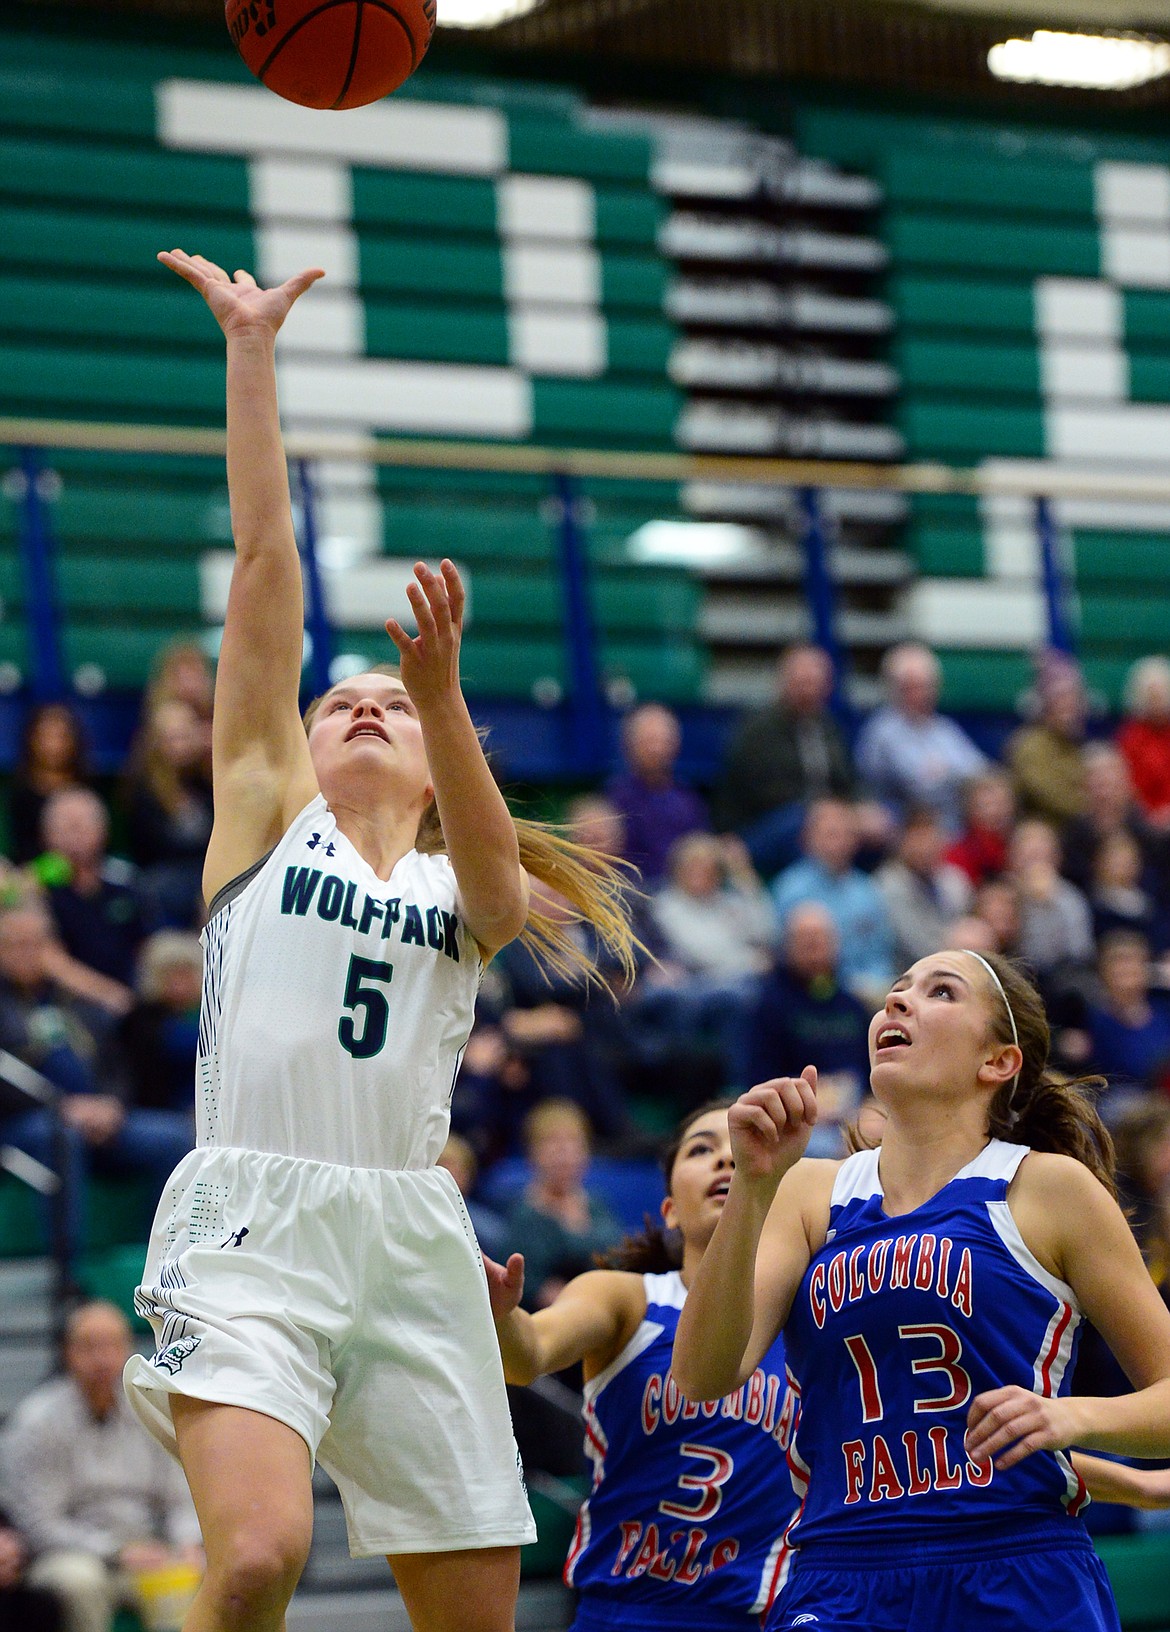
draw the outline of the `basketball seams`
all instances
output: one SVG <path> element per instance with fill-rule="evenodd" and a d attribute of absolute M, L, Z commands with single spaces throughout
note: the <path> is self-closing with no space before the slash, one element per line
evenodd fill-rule
<path fill-rule="evenodd" d="M 363 16 L 363 0 L 356 0 L 353 38 L 349 63 L 341 89 L 333 104 L 334 109 L 339 108 L 349 90 L 357 63 L 361 36 Z"/>
<path fill-rule="evenodd" d="M 429 34 L 420 55 L 410 22 L 390 0 L 322 0 L 322 2 L 291 25 L 278 43 L 260 65 L 252 71 L 261 82 L 289 43 L 300 31 L 323 15 L 342 6 L 355 5 L 357 13 L 350 63 L 342 88 L 333 106 L 336 110 L 347 93 L 357 66 L 363 7 L 367 6 L 389 15 L 398 23 L 407 41 L 411 62 L 410 73 L 414 71 L 430 43 Z"/>

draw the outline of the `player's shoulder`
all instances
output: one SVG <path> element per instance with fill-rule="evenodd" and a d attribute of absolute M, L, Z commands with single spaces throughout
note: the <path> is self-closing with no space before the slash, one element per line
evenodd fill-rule
<path fill-rule="evenodd" d="M 1030 1150 L 1019 1167 L 1012 1186 L 1013 1199 L 1018 1195 L 1025 1195 L 1060 1205 L 1089 1201 L 1109 1195 L 1107 1188 L 1085 1163 L 1068 1154 Z"/>
<path fill-rule="evenodd" d="M 853 1158 L 816 1158 L 804 1157 L 791 1169 L 782 1182 L 789 1187 L 790 1194 L 816 1201 L 823 1199 L 827 1202 L 831 1198 L 838 1176 Z"/>
<path fill-rule="evenodd" d="M 612 1269 L 595 1269 L 584 1272 L 569 1282 L 562 1297 L 571 1295 L 616 1313 L 632 1315 L 636 1312 L 640 1320 L 646 1306 L 646 1291 L 642 1274 L 632 1271 Z"/>

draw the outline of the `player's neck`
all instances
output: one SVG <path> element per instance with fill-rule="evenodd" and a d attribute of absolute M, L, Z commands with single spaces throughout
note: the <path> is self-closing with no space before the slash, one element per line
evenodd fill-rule
<path fill-rule="evenodd" d="M 339 830 L 380 879 L 388 880 L 394 868 L 416 845 L 420 813 L 414 810 L 400 812 L 384 809 L 371 812 L 342 802 L 331 802 L 330 807 Z"/>
<path fill-rule="evenodd" d="M 988 1142 L 984 1110 L 980 1106 L 978 1117 L 962 1114 L 963 1107 L 949 1120 L 901 1118 L 891 1114 L 884 1131 L 878 1169 L 884 1195 L 883 1210 L 888 1216 L 900 1216 L 926 1203 L 978 1155 Z"/>

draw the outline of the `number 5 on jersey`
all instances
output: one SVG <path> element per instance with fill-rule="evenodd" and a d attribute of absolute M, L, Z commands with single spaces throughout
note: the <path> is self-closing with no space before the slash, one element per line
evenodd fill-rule
<path fill-rule="evenodd" d="M 338 1026 L 338 1038 L 343 1048 L 355 1059 L 370 1059 L 381 1051 L 386 1042 L 389 1014 L 388 998 L 375 982 L 388 985 L 393 975 L 392 963 L 373 960 L 356 955 L 351 956 L 347 972 L 343 1002 L 344 1008 L 352 1012 L 341 1017 Z M 354 1016 L 360 1012 L 360 1026 Z"/>

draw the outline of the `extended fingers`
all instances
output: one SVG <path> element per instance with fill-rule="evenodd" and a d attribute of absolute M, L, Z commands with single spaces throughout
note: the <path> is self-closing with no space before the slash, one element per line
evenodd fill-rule
<path fill-rule="evenodd" d="M 456 626 L 461 625 L 466 602 L 466 594 L 458 569 L 450 559 L 444 558 L 440 564 L 440 568 L 446 589 L 451 619 Z"/>
<path fill-rule="evenodd" d="M 415 565 L 415 577 L 426 599 L 436 632 L 446 633 L 452 627 L 453 615 L 445 573 L 435 574 L 423 561 Z"/>

